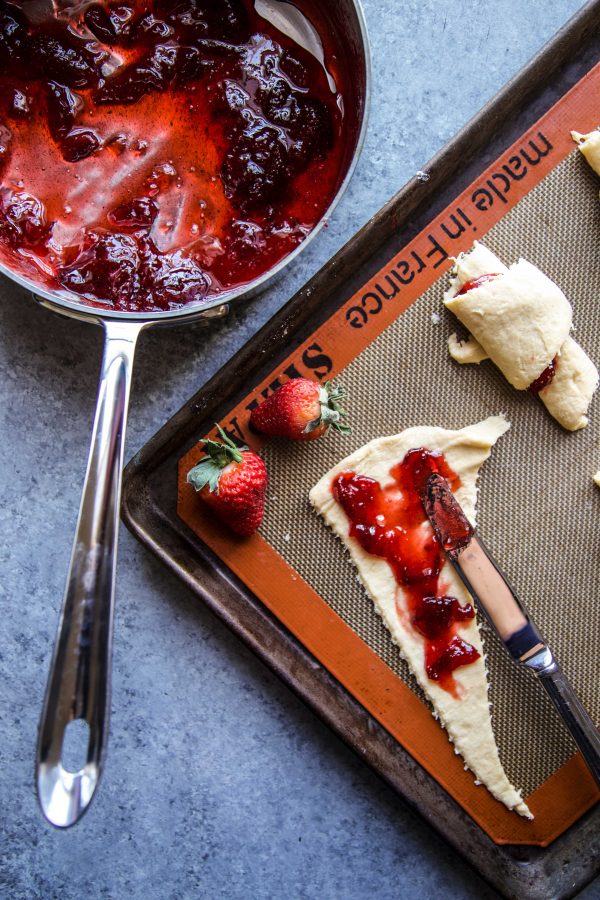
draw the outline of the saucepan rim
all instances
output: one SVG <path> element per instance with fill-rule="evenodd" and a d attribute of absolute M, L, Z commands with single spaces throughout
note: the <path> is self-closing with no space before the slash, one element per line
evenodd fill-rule
<path fill-rule="evenodd" d="M 0 260 L 0 273 L 31 292 L 38 303 L 66 316 L 95 322 L 100 325 L 103 321 L 118 320 L 143 324 L 168 324 L 174 320 L 202 318 L 205 313 L 238 300 L 249 299 L 258 292 L 301 253 L 323 228 L 344 194 L 354 172 L 364 144 L 371 101 L 371 57 L 370 44 L 361 0 L 350 0 L 356 15 L 364 67 L 364 94 L 362 98 L 362 116 L 354 150 L 349 165 L 334 197 L 316 225 L 302 242 L 272 268 L 253 281 L 217 296 L 210 300 L 191 303 L 174 310 L 142 312 L 118 311 L 71 299 L 58 291 L 53 291 L 12 269 Z"/>

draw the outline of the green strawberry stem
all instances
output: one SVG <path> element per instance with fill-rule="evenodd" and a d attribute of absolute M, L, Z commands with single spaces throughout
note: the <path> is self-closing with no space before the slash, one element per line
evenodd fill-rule
<path fill-rule="evenodd" d="M 207 484 L 211 493 L 218 493 L 219 479 L 222 470 L 232 462 L 242 463 L 242 450 L 248 450 L 247 445 L 239 448 L 226 434 L 217 423 L 216 427 L 222 440 L 202 439 L 206 455 L 187 474 L 187 482 L 191 484 L 196 491 L 201 491 Z"/>
<path fill-rule="evenodd" d="M 341 434 L 351 434 L 351 428 L 340 420 L 347 415 L 338 403 L 344 398 L 344 389 L 340 386 L 335 386 L 332 382 L 328 381 L 323 384 L 319 389 L 319 396 L 320 412 L 318 417 L 308 423 L 303 432 L 308 434 L 324 424 L 328 427 L 332 427 Z"/>

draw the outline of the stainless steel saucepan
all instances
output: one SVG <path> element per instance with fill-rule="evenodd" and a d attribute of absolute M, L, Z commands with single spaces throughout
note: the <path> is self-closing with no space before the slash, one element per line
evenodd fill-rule
<path fill-rule="evenodd" d="M 0 271 L 33 292 L 39 302 L 56 312 L 100 325 L 104 329 L 105 345 L 91 445 L 59 627 L 40 724 L 36 772 L 38 796 L 45 817 L 58 828 L 74 825 L 89 805 L 99 781 L 106 751 L 110 708 L 110 685 L 116 554 L 126 421 L 134 354 L 138 335 L 150 326 L 183 324 L 226 314 L 229 304 L 254 294 L 305 247 L 335 207 L 352 174 L 364 139 L 370 83 L 368 40 L 359 0 L 339 0 L 323 7 L 321 14 L 346 47 L 353 73 L 351 95 L 344 111 L 350 122 L 346 133 L 355 136 L 346 150 L 344 169 L 336 195 L 321 221 L 306 241 L 265 275 L 240 289 L 211 302 L 186 306 L 178 310 L 148 314 L 114 312 L 84 304 L 71 295 L 46 290 L 0 263 Z M 303 35 L 296 7 L 281 0 L 260 0 L 260 13 L 316 53 L 314 29 L 309 26 Z M 87 723 L 89 734 L 85 765 L 77 772 L 67 771 L 62 764 L 65 731 L 70 722 L 80 719 Z"/>

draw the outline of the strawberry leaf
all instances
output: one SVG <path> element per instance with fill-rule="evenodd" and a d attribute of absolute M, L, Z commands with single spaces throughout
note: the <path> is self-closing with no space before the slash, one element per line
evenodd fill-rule
<path fill-rule="evenodd" d="M 340 401 L 344 398 L 344 391 L 343 387 L 334 385 L 332 382 L 326 382 L 320 389 L 319 395 L 320 411 L 320 417 L 309 424 L 305 430 L 307 432 L 314 430 L 319 424 L 323 423 L 327 426 L 333 428 L 342 434 L 351 434 L 351 428 L 341 420 L 347 415 L 340 405 Z"/>
<path fill-rule="evenodd" d="M 201 491 L 207 484 L 211 493 L 218 492 L 219 479 L 222 467 L 216 463 L 211 457 L 206 456 L 195 466 L 187 473 L 187 482 L 191 484 L 197 492 Z"/>
<path fill-rule="evenodd" d="M 219 479 L 222 470 L 228 465 L 233 462 L 238 464 L 242 462 L 242 450 L 248 450 L 246 446 L 240 448 L 231 440 L 220 426 L 216 425 L 217 429 L 222 440 L 203 439 L 202 444 L 206 454 L 187 474 L 187 482 L 193 485 L 196 491 L 201 491 L 207 484 L 211 493 L 218 493 Z"/>

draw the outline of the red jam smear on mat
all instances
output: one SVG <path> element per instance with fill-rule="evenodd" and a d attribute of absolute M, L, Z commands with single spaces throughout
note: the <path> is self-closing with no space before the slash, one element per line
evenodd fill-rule
<path fill-rule="evenodd" d="M 558 358 L 555 356 L 551 362 L 534 381 L 527 389 L 531 393 L 536 394 L 551 383 L 556 373 L 558 362 Z"/>
<path fill-rule="evenodd" d="M 491 281 L 498 277 L 499 273 L 488 273 L 490 274 L 485 274 L 472 279 L 464 283 L 460 290 L 457 292 L 456 296 L 460 296 L 465 294 L 470 291 L 479 287 L 486 283 Z"/>
<path fill-rule="evenodd" d="M 425 666 L 428 677 L 453 694 L 458 695 L 457 686 L 452 674 L 456 668 L 473 663 L 481 654 L 457 634 L 459 623 L 475 617 L 472 605 L 461 606 L 457 599 L 446 595 L 440 581 L 440 573 L 445 561 L 445 556 L 425 516 L 420 495 L 430 475 L 435 472 L 445 477 L 453 490 L 460 486 L 460 479 L 447 463 L 443 454 L 420 448 L 409 451 L 401 462 L 389 470 L 394 482 L 384 488 L 374 479 L 345 471 L 335 478 L 332 487 L 333 494 L 350 521 L 350 533 L 366 552 L 387 560 L 406 599 L 411 626 L 425 639 Z"/>
<path fill-rule="evenodd" d="M 343 54 L 324 37 L 326 67 L 336 83 L 333 92 L 324 65 L 257 14 L 253 0 L 131 0 L 74 4 L 42 22 L 27 18 L 19 6 L 0 0 L 0 255 L 7 265 L 53 288 L 66 288 L 87 302 L 129 312 L 178 308 L 186 303 L 211 298 L 250 282 L 273 267 L 304 239 L 320 219 L 337 191 L 348 144 L 343 99 L 348 81 Z M 301 0 L 309 18 L 320 18 L 309 0 Z M 39 14 L 35 4 L 25 4 L 25 9 Z"/>

